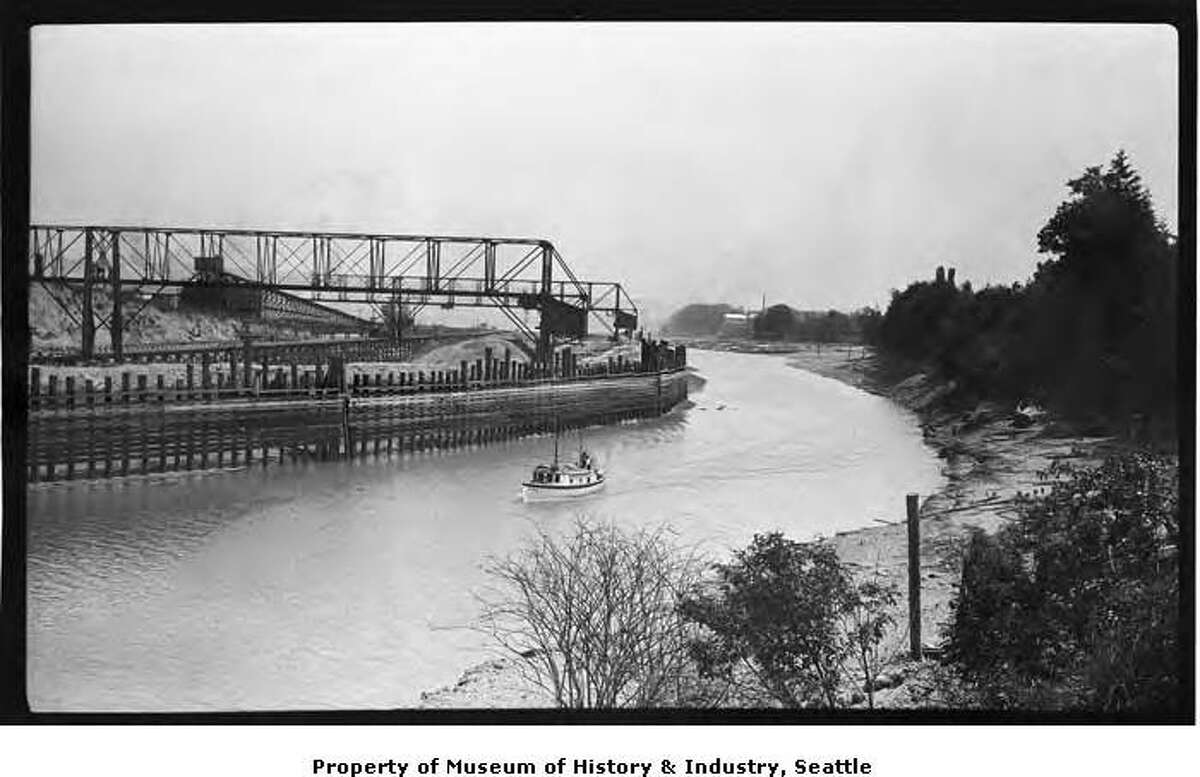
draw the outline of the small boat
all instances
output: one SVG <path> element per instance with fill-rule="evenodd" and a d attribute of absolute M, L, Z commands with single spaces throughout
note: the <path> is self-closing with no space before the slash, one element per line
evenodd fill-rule
<path fill-rule="evenodd" d="M 553 499 L 570 498 L 592 494 L 603 488 L 605 481 L 604 473 L 596 467 L 590 455 L 581 445 L 577 461 L 573 464 L 559 462 L 558 449 L 558 439 L 556 434 L 554 461 L 549 465 L 539 465 L 534 468 L 531 478 L 523 483 L 522 496 L 525 501 L 539 501 Z"/>

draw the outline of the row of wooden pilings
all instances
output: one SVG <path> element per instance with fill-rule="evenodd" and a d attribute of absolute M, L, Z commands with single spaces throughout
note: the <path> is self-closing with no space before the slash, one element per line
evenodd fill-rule
<path fill-rule="evenodd" d="M 225 396 L 221 402 L 201 391 L 190 402 L 183 392 L 150 390 L 141 379 L 137 390 L 108 394 L 74 406 L 30 412 L 28 431 L 28 471 L 30 482 L 216 468 L 301 459 L 355 458 L 483 444 L 552 430 L 661 415 L 687 397 L 686 379 L 682 370 L 500 381 L 469 387 L 447 383 L 419 383 L 419 376 L 391 384 L 371 385 L 364 381 L 350 388 L 309 386 L 306 393 L 261 391 L 257 396 Z"/>
<path fill-rule="evenodd" d="M 632 361 L 621 356 L 583 364 L 569 348 L 555 354 L 554 362 L 542 364 L 514 360 L 511 349 L 504 349 L 502 358 L 495 355 L 492 348 L 485 348 L 483 357 L 474 361 L 460 360 L 457 369 L 400 370 L 391 365 L 347 365 L 339 358 L 313 364 L 297 360 L 273 366 L 263 353 L 255 363 L 248 354 L 241 360 L 232 357 L 227 363 L 213 363 L 207 357 L 195 362 L 157 364 L 156 374 L 126 370 L 101 369 L 108 374 L 94 377 L 60 376 L 53 367 L 31 367 L 28 392 L 29 409 L 71 411 L 115 404 L 154 404 L 203 401 L 242 400 L 247 398 L 304 399 L 321 390 L 335 388 L 357 395 L 474 390 L 491 387 L 521 385 L 540 380 L 563 380 L 675 370 L 686 367 L 686 353 L 682 346 Z"/>

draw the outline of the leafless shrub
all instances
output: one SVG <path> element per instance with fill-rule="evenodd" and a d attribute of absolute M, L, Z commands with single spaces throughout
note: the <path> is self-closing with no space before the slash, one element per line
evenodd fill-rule
<path fill-rule="evenodd" d="M 675 607 L 680 593 L 694 583 L 701 567 L 694 554 L 680 551 L 666 530 L 623 529 L 611 524 L 579 519 L 562 538 L 540 530 L 525 547 L 506 558 L 492 560 L 485 569 L 493 584 L 481 597 L 483 611 L 479 626 L 514 655 L 527 678 L 550 693 L 558 706 L 572 708 L 600 708 L 674 706 L 686 704 L 692 689 L 686 625 Z"/>

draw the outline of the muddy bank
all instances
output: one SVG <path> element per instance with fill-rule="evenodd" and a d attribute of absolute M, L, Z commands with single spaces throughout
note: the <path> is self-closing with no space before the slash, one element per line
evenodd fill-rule
<path fill-rule="evenodd" d="M 788 356 L 789 364 L 888 398 L 917 414 L 926 441 L 942 460 L 946 486 L 935 494 L 921 494 L 922 642 L 935 647 L 951 617 L 950 604 L 961 573 L 961 555 L 972 528 L 992 531 L 1015 516 L 1012 500 L 1019 493 L 1046 493 L 1050 484 L 1038 475 L 1056 461 L 1068 460 L 1077 465 L 1096 465 L 1115 444 L 1111 438 L 1085 437 L 1066 433 L 1049 417 L 1024 428 L 1015 427 L 1011 419 L 1013 408 L 984 402 L 965 412 L 947 410 L 942 401 L 953 387 L 933 381 L 921 374 L 902 376 L 886 372 L 868 348 L 851 354 L 834 350 L 804 349 Z M 894 522 L 839 534 L 831 539 L 841 558 L 863 576 L 880 575 L 903 591 L 907 590 L 907 537 L 903 505 L 897 505 Z M 895 646 L 896 665 L 889 671 L 895 686 L 881 692 L 876 704 L 883 707 L 958 706 L 964 702 L 953 682 L 932 663 L 907 661 L 908 630 L 902 627 Z M 907 622 L 907 610 L 896 615 L 899 623 Z"/>
<path fill-rule="evenodd" d="M 1097 463 L 1111 444 L 1107 439 L 1062 435 L 1053 424 L 1045 421 L 1017 429 L 1010 420 L 1011 408 L 985 403 L 966 413 L 945 410 L 941 401 L 950 389 L 921 375 L 887 374 L 870 350 L 859 347 L 794 347 L 786 354 L 789 364 L 888 398 L 917 414 L 926 441 L 941 457 L 946 484 L 938 493 L 921 495 L 922 642 L 935 647 L 950 616 L 950 602 L 959 579 L 961 554 L 972 527 L 991 531 L 1014 515 L 1012 500 L 1018 493 L 1036 493 L 1049 487 L 1038 475 L 1056 460 L 1069 459 L 1078 464 Z M 903 594 L 907 586 L 907 537 L 903 503 L 886 522 L 828 537 L 842 559 L 861 577 L 878 577 L 894 584 L 902 594 L 895 616 L 898 626 L 886 647 L 892 658 L 875 697 L 877 707 L 962 707 L 971 703 L 951 674 L 932 661 L 908 661 L 907 604 Z M 419 706 L 432 708 L 549 706 L 549 696 L 522 677 L 515 660 L 501 659 L 476 666 L 464 673 L 456 684 L 423 694 Z M 850 691 L 856 707 L 866 704 L 862 694 Z"/>

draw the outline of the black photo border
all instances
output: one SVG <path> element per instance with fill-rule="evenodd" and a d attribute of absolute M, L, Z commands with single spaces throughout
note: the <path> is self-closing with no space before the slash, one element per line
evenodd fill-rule
<path fill-rule="evenodd" d="M 627 0 L 506 0 L 484 3 L 468 0 L 314 2 L 310 0 L 174 0 L 139 2 L 128 0 L 8 0 L 0 16 L 0 54 L 3 64 L 0 158 L 2 260 L 0 264 L 2 359 L 3 566 L 0 572 L 0 724 L 353 724 L 846 724 L 958 724 L 1195 723 L 1195 658 L 1194 545 L 1196 296 L 1196 4 L 1187 0 L 1111 0 L 1064 2 L 1049 0 L 826 0 L 802 2 L 675 2 L 660 4 Z M 178 713 L 31 713 L 26 696 L 26 450 L 27 364 L 29 352 L 28 292 L 30 29 L 41 24 L 293 22 L 544 21 L 792 21 L 1100 23 L 1162 24 L 1174 27 L 1178 38 L 1179 194 L 1179 336 L 1180 508 L 1184 517 L 1181 556 L 1183 677 L 1189 710 L 1144 716 L 947 710 L 805 711 L 781 710 L 625 710 L 621 711 L 507 710 L 389 710 Z"/>

